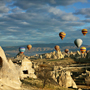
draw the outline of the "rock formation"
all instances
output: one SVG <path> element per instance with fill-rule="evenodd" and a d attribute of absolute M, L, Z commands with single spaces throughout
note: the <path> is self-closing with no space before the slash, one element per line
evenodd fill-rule
<path fill-rule="evenodd" d="M 37 78 L 35 74 L 33 73 L 35 72 L 33 68 L 32 67 L 32 62 L 25 57 L 24 58 L 22 61 L 20 71 L 20 75 L 21 79 L 28 78 L 26 77 L 33 78 Z"/>
<path fill-rule="evenodd" d="M 25 57 L 26 57 L 24 54 L 20 53 L 18 53 L 15 58 L 15 60 L 21 60 Z"/>
<path fill-rule="evenodd" d="M 61 59 L 64 58 L 64 57 L 61 52 L 61 51 L 58 50 L 56 54 L 57 58 L 57 59 Z"/>
<path fill-rule="evenodd" d="M 90 58 L 90 52 L 89 50 L 86 56 L 87 60 L 88 59 Z"/>
<path fill-rule="evenodd" d="M 90 71 L 87 71 L 86 69 L 86 76 L 85 81 L 86 85 L 90 85 Z"/>
<path fill-rule="evenodd" d="M 46 59 L 50 59 L 51 58 L 51 54 L 50 53 L 46 53 L 45 56 Z"/>
<path fill-rule="evenodd" d="M 14 88 L 19 89 L 21 85 L 21 83 L 18 72 L 17 71 L 15 66 L 11 60 L 8 61 L 2 48 L 0 46 L 0 87 L 2 90 L 6 90 L 2 88 L 4 87 L 2 86 L 8 86 Z"/>
<path fill-rule="evenodd" d="M 76 84 L 72 78 L 70 74 L 70 71 L 66 71 L 62 70 L 60 76 L 59 77 L 59 81 L 58 79 L 59 83 L 60 86 L 68 88 L 68 87 L 77 88 Z"/>

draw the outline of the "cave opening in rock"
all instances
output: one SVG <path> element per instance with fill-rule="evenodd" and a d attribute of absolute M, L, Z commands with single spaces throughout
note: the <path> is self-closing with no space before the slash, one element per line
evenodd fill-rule
<path fill-rule="evenodd" d="M 28 74 L 28 70 L 23 70 L 24 75 L 25 74 Z"/>
<path fill-rule="evenodd" d="M 3 63 L 1 56 L 0 59 L 0 67 L 2 67 Z"/>

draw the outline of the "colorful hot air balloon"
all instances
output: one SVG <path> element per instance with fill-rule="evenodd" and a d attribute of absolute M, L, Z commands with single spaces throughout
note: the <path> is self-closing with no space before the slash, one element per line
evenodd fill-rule
<path fill-rule="evenodd" d="M 83 41 L 80 39 L 75 39 L 74 44 L 79 48 L 82 44 Z"/>
<path fill-rule="evenodd" d="M 87 34 L 88 30 L 86 29 L 82 29 L 82 34 L 85 36 Z"/>
<path fill-rule="evenodd" d="M 24 47 L 20 47 L 19 49 L 20 53 L 24 53 L 25 52 L 25 48 Z"/>
<path fill-rule="evenodd" d="M 57 45 L 54 47 L 57 52 L 59 50 L 60 52 L 60 47 Z"/>
<path fill-rule="evenodd" d="M 30 45 L 27 45 L 28 50 L 30 50 L 32 47 L 32 45 L 28 44 Z"/>
<path fill-rule="evenodd" d="M 69 52 L 69 49 L 66 49 L 64 50 L 66 54 L 67 53 Z"/>
<path fill-rule="evenodd" d="M 80 49 L 81 53 L 85 53 L 86 51 L 86 47 L 81 47 Z"/>
<path fill-rule="evenodd" d="M 60 32 L 59 35 L 62 40 L 63 40 L 66 35 L 66 33 L 64 32 Z"/>

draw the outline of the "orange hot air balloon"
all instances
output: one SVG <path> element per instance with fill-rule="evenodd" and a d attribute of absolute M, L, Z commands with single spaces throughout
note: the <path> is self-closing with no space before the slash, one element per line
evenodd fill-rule
<path fill-rule="evenodd" d="M 63 40 L 66 35 L 66 33 L 64 32 L 60 32 L 59 35 L 62 40 Z"/>
<path fill-rule="evenodd" d="M 86 47 L 81 47 L 80 49 L 81 53 L 85 53 L 86 51 Z"/>
<path fill-rule="evenodd" d="M 32 47 L 32 45 L 28 44 L 30 45 L 27 45 L 28 50 L 30 50 Z"/>
<path fill-rule="evenodd" d="M 82 29 L 82 34 L 85 36 L 87 34 L 88 30 L 86 29 Z"/>
<path fill-rule="evenodd" d="M 54 47 L 56 51 L 60 50 L 60 47 L 57 45 Z"/>
<path fill-rule="evenodd" d="M 69 52 L 69 49 L 66 49 L 64 50 L 66 54 L 67 53 Z"/>

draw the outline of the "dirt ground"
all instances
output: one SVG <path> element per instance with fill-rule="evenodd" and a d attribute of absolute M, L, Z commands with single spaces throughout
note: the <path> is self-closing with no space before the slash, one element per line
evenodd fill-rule
<path fill-rule="evenodd" d="M 84 59 L 76 60 L 72 58 L 68 57 L 69 58 L 59 59 L 54 60 L 56 59 L 42 59 L 32 60 L 32 61 L 37 63 L 44 62 L 45 65 L 54 66 L 61 66 L 65 68 L 68 67 L 68 71 L 69 70 L 72 72 L 77 73 L 77 71 L 80 75 L 83 71 L 84 73 L 86 69 L 89 68 L 90 68 L 90 60 L 88 59 Z M 77 80 L 74 79 L 74 80 L 76 83 L 78 87 L 79 88 L 83 88 L 81 89 L 86 90 L 90 89 L 90 86 L 87 86 L 83 80 L 81 82 L 79 79 L 78 82 L 76 82 Z M 73 76 L 75 77 L 74 74 Z M 61 89 L 57 89 L 60 90 L 61 90 Z M 81 79 L 81 78 L 80 77 L 80 79 Z M 64 89 L 62 89 L 62 90 L 63 90 Z"/>

